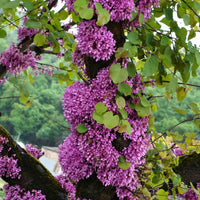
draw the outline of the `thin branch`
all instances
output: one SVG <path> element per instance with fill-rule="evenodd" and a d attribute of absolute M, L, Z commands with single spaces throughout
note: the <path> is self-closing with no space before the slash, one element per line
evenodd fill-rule
<path fill-rule="evenodd" d="M 200 87 L 200 85 L 192 84 L 188 83 L 178 82 L 179 85 L 184 85 L 196 87 Z M 165 83 L 170 83 L 170 81 L 161 81 Z M 147 82 L 143 82 L 146 83 L 151 83 L 151 81 L 145 81 Z"/>
<path fill-rule="evenodd" d="M 167 34 L 165 34 L 153 28 L 150 24 L 146 23 L 145 23 L 144 27 L 148 30 L 156 32 L 159 36 L 160 35 L 166 36 L 170 39 L 176 40 L 177 39 L 170 36 Z M 146 25 L 150 27 L 151 28 L 147 28 Z"/>
<path fill-rule="evenodd" d="M 200 87 L 200 85 L 198 85 L 187 83 L 185 84 L 181 82 L 178 82 L 178 84 L 183 84 L 188 86 L 199 87 Z M 169 83 L 171 81 L 163 81 L 161 82 Z"/>
<path fill-rule="evenodd" d="M 184 2 L 188 7 L 189 8 L 190 8 L 195 15 L 199 18 L 200 18 L 200 17 L 192 7 L 184 0 L 181 1 Z"/>
<path fill-rule="evenodd" d="M 167 134 L 167 132 L 169 132 L 178 126 L 186 122 L 192 121 L 192 120 L 196 119 L 200 119 L 200 117 L 195 118 L 195 117 L 200 115 L 200 113 L 198 114 L 196 114 L 190 117 L 189 118 L 182 121 L 175 125 L 170 128 L 165 132 L 158 137 L 156 138 L 151 142 L 152 144 L 157 140 Z"/>
<path fill-rule="evenodd" d="M 80 72 L 77 73 L 82 80 L 87 84 L 85 85 L 90 85 L 90 83 L 85 79 L 84 78 Z"/>
<path fill-rule="evenodd" d="M 3 99 L 15 98 L 19 98 L 21 96 L 11 96 L 9 97 L 0 97 L 0 100 Z"/>
<path fill-rule="evenodd" d="M 171 73 L 172 74 L 177 77 L 177 79 L 181 80 L 181 78 L 179 77 L 173 72 L 172 71 L 167 65 L 165 62 L 164 64 L 164 62 L 159 56 L 152 52 L 146 49 L 145 48 L 144 46 L 137 44 L 135 45 L 143 49 L 145 49 L 143 50 L 147 53 L 149 53 L 154 56 L 159 60 L 161 61 L 161 62 Z"/>
<path fill-rule="evenodd" d="M 152 155 L 162 152 L 169 151 L 173 149 L 178 148 L 177 146 L 176 148 L 176 144 L 173 144 L 170 148 L 161 150 L 154 152 L 150 152 L 145 155 L 146 156 Z"/>
<path fill-rule="evenodd" d="M 52 119 L 47 115 L 43 112 L 41 111 L 40 111 L 45 117 L 57 124 L 68 131 L 71 131 L 71 129 L 67 127 Z"/>

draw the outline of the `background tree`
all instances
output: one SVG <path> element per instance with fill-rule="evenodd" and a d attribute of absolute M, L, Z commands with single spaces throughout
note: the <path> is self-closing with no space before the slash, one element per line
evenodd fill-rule
<path fill-rule="evenodd" d="M 64 175 L 57 177 L 61 185 L 51 176 L 40 175 L 43 172 L 48 173 L 43 166 L 27 153 L 16 145 L 5 129 L 1 128 L 0 148 L 2 168 L 1 177 L 10 184 L 4 188 L 8 199 L 12 199 L 13 190 L 18 198 L 31 196 L 32 199 L 73 199 L 77 198 L 96 199 L 167 199 L 168 195 L 197 199 L 199 194 L 198 190 L 200 178 L 196 172 L 199 158 L 199 144 L 194 133 L 178 126 L 192 121 L 199 130 L 199 110 L 198 103 L 193 100 L 186 105 L 190 110 L 175 108 L 175 112 L 185 117 L 179 119 L 170 117 L 170 123 L 165 122 L 166 128 L 157 132 L 153 124 L 155 119 L 152 113 L 157 110 L 157 96 L 163 96 L 168 100 L 172 101 L 177 98 L 178 103 L 184 100 L 191 87 L 200 87 L 194 82 L 189 82 L 192 77 L 197 77 L 200 58 L 199 48 L 190 41 L 200 32 L 198 26 L 200 5 L 198 1 L 123 1 L 92 1 L 80 0 L 72 1 L 66 0 L 61 10 L 53 11 L 58 1 L 17 1 L 2 1 L 1 28 L 0 36 L 5 37 L 7 33 L 4 27 L 8 24 L 10 29 L 18 28 L 18 44 L 11 44 L 9 48 L 1 53 L 0 61 L 1 65 L 0 72 L 1 82 L 7 82 L 6 72 L 14 76 L 9 81 L 14 84 L 20 82 L 20 75 L 26 76 L 32 84 L 32 76 L 29 70 L 32 70 L 35 75 L 46 72 L 57 77 L 60 83 L 65 82 L 69 85 L 78 77 L 83 82 L 76 82 L 66 89 L 63 98 L 64 116 L 71 126 L 71 134 L 60 147 L 60 161 Z M 62 73 L 55 72 L 56 68 L 50 62 L 48 66 L 40 61 L 43 54 L 63 56 L 65 61 L 59 63 L 59 68 Z M 25 84 L 20 83 L 19 87 L 20 95 L 19 101 L 26 106 L 31 106 L 31 97 Z M 13 119 L 8 123 L 13 123 L 18 129 L 22 126 L 14 113 L 19 113 L 24 117 L 24 106 L 13 104 L 16 111 L 10 112 Z M 46 122 L 36 135 L 48 136 L 50 123 Z M 41 111 L 35 108 L 29 114 L 35 117 L 36 125 L 40 121 L 37 117 Z M 45 111 L 50 115 L 54 113 L 52 105 L 45 105 Z M 43 183 L 52 182 L 50 189 L 55 188 L 55 197 Z M 155 95 L 144 88 L 157 86 Z M 79 28 L 75 34 L 69 33 L 72 27 Z M 37 177 L 41 177 L 38 183 L 32 175 L 33 170 Z M 46 97 L 50 93 L 45 90 L 40 97 Z M 187 27 L 181 27 L 178 21 L 182 20 Z M 23 11 L 19 17 L 17 11 L 18 6 Z M 13 167 L 6 171 L 9 160 Z M 26 159 L 32 163 L 31 168 L 27 166 Z M 65 62 L 72 61 L 67 67 Z M 163 111 L 160 116 L 166 117 Z"/>

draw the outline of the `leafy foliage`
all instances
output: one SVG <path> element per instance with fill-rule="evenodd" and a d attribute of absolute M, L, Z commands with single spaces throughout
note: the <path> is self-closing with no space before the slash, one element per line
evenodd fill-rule
<path fill-rule="evenodd" d="M 123 175 L 132 169 L 133 163 L 129 162 L 128 154 L 121 153 L 121 149 L 129 147 L 131 138 L 135 129 L 142 127 L 133 124 L 140 119 L 149 119 L 149 124 L 147 132 L 150 133 L 151 139 L 150 149 L 145 156 L 147 163 L 143 166 L 138 163 L 138 177 L 141 187 L 136 190 L 128 188 L 131 193 L 131 198 L 140 196 L 159 199 L 167 199 L 169 194 L 177 197 L 177 191 L 181 195 L 187 192 L 190 186 L 199 196 L 199 192 L 192 184 L 187 186 L 183 182 L 180 175 L 176 174 L 174 168 L 180 165 L 179 157 L 190 154 L 195 151 L 199 154 L 199 144 L 197 140 L 199 131 L 200 108 L 198 102 L 199 97 L 198 93 L 199 83 L 198 79 L 200 62 L 200 51 L 195 41 L 199 33 L 200 4 L 198 0 L 168 1 L 161 0 L 159 7 L 157 1 L 152 4 L 144 5 L 143 1 L 131 1 L 127 5 L 119 0 L 119 4 L 111 4 L 116 1 L 98 1 L 84 0 L 66 1 L 62 9 L 58 12 L 52 9 L 54 1 L 3 1 L 0 4 L 1 11 L 0 16 L 0 39 L 2 43 L 2 49 L 9 47 L 2 38 L 9 38 L 11 30 L 21 27 L 28 35 L 18 34 L 19 45 L 14 46 L 21 50 L 15 54 L 20 55 L 18 60 L 29 53 L 29 49 L 34 52 L 37 65 L 32 66 L 33 74 L 26 67 L 18 69 L 3 61 L 6 53 L 0 59 L 5 66 L 1 66 L 0 77 L 2 83 L 6 81 L 5 71 L 18 77 L 11 77 L 5 86 L 1 86 L 0 95 L 5 98 L 4 94 L 19 97 L 1 102 L 1 123 L 16 135 L 20 132 L 23 139 L 35 143 L 55 144 L 59 132 L 65 135 L 66 131 L 56 126 L 50 121 L 45 119 L 44 113 L 50 118 L 64 120 L 59 114 L 61 110 L 61 103 L 54 104 L 55 97 L 61 98 L 58 93 L 63 89 L 53 81 L 39 76 L 38 81 L 32 76 L 40 72 L 46 72 L 58 79 L 59 84 L 65 82 L 69 86 L 78 79 L 82 79 L 87 86 L 79 85 L 92 93 L 93 90 L 110 91 L 102 96 L 101 102 L 93 97 L 91 106 L 84 102 L 85 98 L 79 87 L 75 89 L 82 94 L 76 94 L 73 89 L 69 95 L 74 102 L 80 101 L 81 114 L 86 113 L 84 120 L 76 124 L 80 116 L 72 109 L 75 122 L 71 121 L 71 128 L 80 135 L 72 135 L 64 142 L 75 151 L 75 155 L 81 159 L 81 165 L 86 160 L 93 159 L 88 167 L 87 179 L 91 174 L 91 165 L 97 166 L 96 159 L 99 163 L 106 158 L 99 158 L 95 154 L 88 158 L 79 152 L 96 152 L 95 148 L 91 150 L 96 135 L 92 135 L 92 140 L 88 135 L 93 133 L 94 125 L 98 124 L 97 134 L 101 137 L 100 128 L 107 134 L 115 134 L 110 142 L 117 152 L 116 160 L 109 164 L 117 163 Z M 55 72 L 48 69 L 54 66 L 54 62 L 47 60 L 49 64 L 47 69 L 40 59 L 41 54 L 52 54 L 65 59 L 57 62 L 60 72 Z M 97 87 L 94 83 L 100 81 L 95 77 L 102 68 L 109 69 L 109 83 L 105 86 L 103 82 Z M 88 141 L 81 147 L 86 149 L 77 150 L 72 140 L 82 142 Z M 78 35 L 73 34 L 68 31 L 74 25 L 78 26 Z M 129 192 L 117 188 L 117 196 Z M 109 185 L 108 180 L 102 178 L 103 185 Z M 24 16 L 19 15 L 18 8 L 22 9 Z M 176 149 L 181 151 L 181 155 L 176 155 Z M 90 113 L 84 108 L 82 104 L 89 108 Z M 146 138 L 142 136 L 137 139 L 142 141 Z M 70 119 L 65 106 L 66 116 Z M 70 105 L 69 96 L 65 95 Z M 53 142 L 48 140 L 49 137 L 53 138 Z M 81 171 L 81 179 L 85 178 Z M 137 81 L 137 76 L 143 79 Z M 131 171 L 132 176 L 137 171 Z M 150 9 L 145 8 L 153 8 L 150 15 Z M 99 29 L 103 32 L 98 34 Z M 48 84 L 51 89 L 46 88 Z M 75 177 L 78 183 L 79 178 Z M 134 77 L 136 81 L 132 83 Z M 37 126 L 38 131 L 34 131 Z M 27 36 L 29 39 L 26 43 Z M 108 84 L 111 88 L 107 88 Z M 118 141 L 120 145 L 116 145 Z M 23 71 L 22 75 L 18 76 Z"/>

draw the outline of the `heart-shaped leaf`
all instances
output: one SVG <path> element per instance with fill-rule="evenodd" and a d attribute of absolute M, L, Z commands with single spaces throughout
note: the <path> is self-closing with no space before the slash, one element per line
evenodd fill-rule
<path fill-rule="evenodd" d="M 126 162 L 126 160 L 124 156 L 123 155 L 119 157 L 118 165 L 121 169 L 126 170 L 130 168 L 131 164 L 130 162 Z"/>
<path fill-rule="evenodd" d="M 103 116 L 103 122 L 106 128 L 111 129 L 115 127 L 119 124 L 119 117 L 118 115 L 114 115 L 114 117 L 112 111 L 108 111 L 110 112 L 106 112 Z"/>
<path fill-rule="evenodd" d="M 80 133 L 84 133 L 88 131 L 88 130 L 87 126 L 86 128 L 84 124 L 78 124 L 77 129 L 78 132 Z"/>
<path fill-rule="evenodd" d="M 114 83 L 120 83 L 124 81 L 128 78 L 128 73 L 126 68 L 121 68 L 120 64 L 113 64 L 110 68 L 109 73 L 111 78 Z"/>

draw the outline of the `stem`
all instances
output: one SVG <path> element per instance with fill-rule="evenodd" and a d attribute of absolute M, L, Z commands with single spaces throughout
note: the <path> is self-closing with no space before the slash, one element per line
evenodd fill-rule
<path fill-rule="evenodd" d="M 67 127 L 52 119 L 44 113 L 45 112 L 39 111 L 43 114 L 44 114 L 45 117 L 54 122 L 60 126 L 68 131 L 71 131 L 71 129 Z"/>
<path fill-rule="evenodd" d="M 200 115 L 200 113 L 198 114 L 196 114 L 187 119 L 184 120 L 175 125 L 170 128 L 165 132 L 151 142 L 152 144 L 157 140 L 167 134 L 167 132 L 169 132 L 181 124 L 186 123 L 184 122 L 188 122 L 194 120 L 194 118 L 197 119 L 200 119 L 200 117 L 198 117 L 196 118 L 195 117 Z"/>
<path fill-rule="evenodd" d="M 15 98 L 19 98 L 21 96 L 11 96 L 9 97 L 0 97 L 0 100 L 3 99 Z"/>
<path fill-rule="evenodd" d="M 200 17 L 192 7 L 184 0 L 181 1 L 184 2 L 188 7 L 189 8 L 190 8 L 193 13 L 199 18 L 200 18 Z"/>

